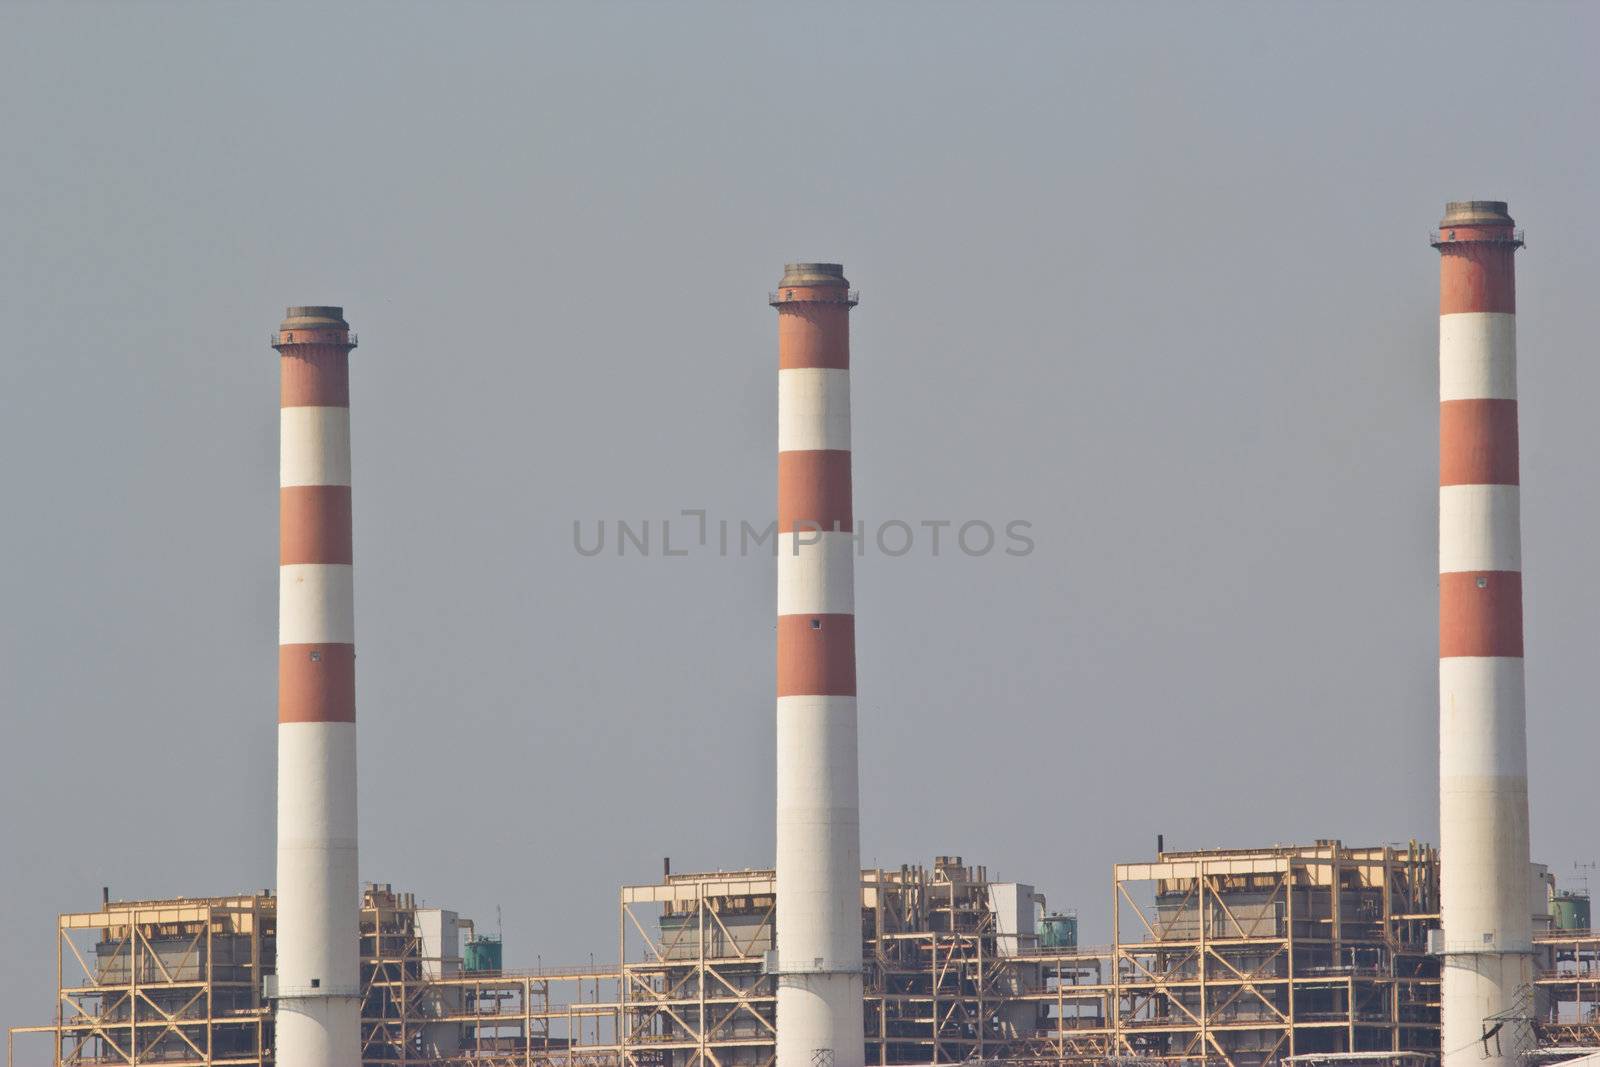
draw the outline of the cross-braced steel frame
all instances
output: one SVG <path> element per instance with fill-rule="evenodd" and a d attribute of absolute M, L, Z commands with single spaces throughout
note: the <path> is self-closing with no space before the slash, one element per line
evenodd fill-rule
<path fill-rule="evenodd" d="M 1116 1063 L 1244 1067 L 1317 1057 L 1429 1054 L 1437 1049 L 1437 963 L 1425 953 L 1426 931 L 1437 924 L 1437 855 L 1427 847 L 1354 849 L 1324 841 L 1310 847 L 1161 854 L 1154 863 L 1118 864 L 1112 879 L 1113 943 L 1104 949 L 1041 949 L 999 932 L 986 871 L 949 859 L 931 866 L 862 872 L 867 1062 L 879 1065 L 1009 1061 L 1022 1065 Z M 369 1067 L 772 1067 L 776 1019 L 767 957 L 776 940 L 772 871 L 677 875 L 619 892 L 618 966 L 469 974 L 425 960 L 412 897 L 369 888 L 362 917 L 363 1061 Z M 162 1063 L 168 1067 L 262 1067 L 271 1062 L 271 1018 L 261 980 L 272 971 L 273 898 L 264 896 L 106 905 L 100 912 L 61 916 L 57 1020 L 32 1031 L 53 1035 L 55 1067 Z M 1600 1028 L 1600 935 L 1567 931 L 1540 938 L 1551 961 L 1538 981 L 1544 1018 L 1549 1044 L 1593 1043 Z"/>
<path fill-rule="evenodd" d="M 1247 1067 L 1315 1053 L 1428 1052 L 1438 1049 L 1438 966 L 1426 952 L 1426 930 L 1437 923 L 1437 856 L 1427 847 L 1352 849 L 1330 840 L 1307 848 L 1165 854 L 1155 863 L 1117 865 L 1114 877 L 1114 955 L 1110 971 L 1114 1009 L 1113 1054 L 1167 1062 L 1205 1062 Z"/>
<path fill-rule="evenodd" d="M 108 903 L 99 912 L 64 914 L 57 919 L 57 995 L 54 1021 L 49 1026 L 21 1028 L 13 1032 L 51 1035 L 54 1065 L 146 1064 L 158 1062 L 171 1067 L 259 1067 L 260 1049 L 270 1045 L 270 1017 L 261 1000 L 262 961 L 270 955 L 270 907 L 264 910 L 261 896 Z"/>
<path fill-rule="evenodd" d="M 1565 1054 L 1578 1048 L 1600 1052 L 1600 931 L 1589 929 L 1553 929 L 1535 936 L 1536 979 L 1534 983 L 1539 1020 L 1534 1026 L 1539 1047 Z"/>

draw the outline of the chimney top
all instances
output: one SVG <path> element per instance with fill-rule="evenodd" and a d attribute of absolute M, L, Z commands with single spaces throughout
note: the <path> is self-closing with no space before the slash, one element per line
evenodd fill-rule
<path fill-rule="evenodd" d="M 338 306 L 328 306 L 308 305 L 306 306 L 289 306 L 286 310 L 286 315 L 280 329 L 284 330 L 297 329 L 348 329 L 348 325 L 343 316 L 343 308 Z"/>
<path fill-rule="evenodd" d="M 813 287 L 828 286 L 849 287 L 844 275 L 842 264 L 832 263 L 790 263 L 785 265 L 784 273 L 779 285 L 783 287 Z"/>
<path fill-rule="evenodd" d="M 1513 221 L 1508 212 L 1508 204 L 1503 201 L 1481 200 L 1468 200 L 1466 201 L 1452 201 L 1447 203 L 1441 227 L 1476 225 L 1512 225 Z"/>

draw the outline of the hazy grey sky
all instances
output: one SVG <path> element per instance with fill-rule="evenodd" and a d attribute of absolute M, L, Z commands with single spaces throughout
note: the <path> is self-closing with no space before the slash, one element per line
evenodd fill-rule
<path fill-rule="evenodd" d="M 1599 629 L 1594 324 L 1599 10 L 1581 5 L 267 5 L 7 4 L 0 8 L 1 448 L 6 459 L 0 696 L 5 710 L 0 1014 L 8 1025 L 49 1019 L 53 915 L 116 897 L 231 893 L 273 883 L 278 364 L 266 341 L 287 303 L 340 303 L 363 340 L 352 362 L 363 874 L 487 920 L 502 906 L 510 967 L 614 955 L 616 886 L 676 869 L 771 863 L 774 565 L 771 558 L 579 558 L 571 523 L 672 516 L 684 507 L 765 522 L 775 502 L 776 320 L 764 297 L 787 259 L 840 260 L 864 295 L 854 321 L 856 499 L 863 518 L 1031 520 L 1038 549 L 1027 558 L 871 554 L 857 566 L 864 858 L 891 866 L 955 852 L 1081 910 L 1087 940 L 1107 936 L 1112 862 L 1148 856 L 1160 831 L 1172 847 L 1244 846 L 1339 836 L 1354 843 L 1436 837 L 1436 264 L 1425 238 L 1448 198 L 1505 198 L 1530 240 L 1519 260 L 1526 615 L 1534 853 L 1563 875 L 1600 855 L 1592 810 L 1600 724 L 1589 676 Z"/>

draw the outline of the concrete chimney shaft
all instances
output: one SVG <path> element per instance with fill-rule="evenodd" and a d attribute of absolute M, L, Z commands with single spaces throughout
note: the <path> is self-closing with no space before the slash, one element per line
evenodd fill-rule
<path fill-rule="evenodd" d="M 1514 1067 L 1532 1046 L 1531 927 L 1528 887 L 1530 862 L 1524 689 L 1515 315 L 1514 254 L 1522 242 L 1503 201 L 1450 202 L 1434 243 L 1441 255 L 1439 552 L 1441 909 L 1443 934 L 1442 1031 L 1443 1067 Z"/>
<path fill-rule="evenodd" d="M 789 264 L 771 301 L 779 315 L 776 919 L 777 963 L 777 1067 L 863 1067 L 864 1051 L 859 809 L 853 581 L 854 521 L 852 504 L 849 381 L 849 312 L 855 301 L 839 264 Z"/>
<path fill-rule="evenodd" d="M 277 992 L 275 1019 L 276 1062 L 283 1067 L 360 1067 L 359 889 L 357 864 L 355 704 L 348 354 L 357 342 L 338 306 L 291 307 L 272 341 L 281 358 L 279 741 L 276 948 Z"/>

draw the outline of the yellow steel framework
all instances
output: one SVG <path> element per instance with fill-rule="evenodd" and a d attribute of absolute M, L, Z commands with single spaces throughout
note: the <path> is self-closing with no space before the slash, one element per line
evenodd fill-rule
<path fill-rule="evenodd" d="M 49 1062 L 56 1067 L 159 1064 L 163 1067 L 264 1067 L 272 1062 L 272 1013 L 264 988 L 273 971 L 276 898 L 265 894 L 224 898 L 108 903 L 97 912 L 63 914 L 58 920 L 57 1009 L 50 1025 L 12 1028 L 8 1042 L 8 1065 L 13 1063 L 18 1035 L 43 1035 L 53 1041 Z M 614 1067 L 616 1005 L 602 991 L 616 972 L 589 968 L 531 974 L 439 973 L 441 961 L 424 957 L 414 897 L 376 885 L 366 889 L 361 919 L 363 1067 L 441 1067 L 468 1063 L 483 1067 Z"/>
<path fill-rule="evenodd" d="M 863 871 L 862 902 L 868 1062 L 881 1065 L 1000 1061 L 1026 1065 L 1109 1063 L 1256 1065 L 1380 1060 L 1411 1063 L 1437 1053 L 1438 962 L 1425 953 L 1427 931 L 1437 925 L 1437 855 L 1427 847 L 1352 849 L 1329 840 L 1305 847 L 1161 854 L 1155 862 L 1116 865 L 1112 881 L 1112 944 L 1102 948 L 1041 948 L 1002 929 L 988 873 L 947 857 L 931 866 Z M 772 871 L 677 875 L 619 891 L 618 966 L 468 973 L 455 961 L 427 957 L 414 898 L 381 886 L 367 889 L 362 916 L 363 1064 L 378 1067 L 772 1067 L 776 1008 L 766 961 L 775 941 Z M 56 1014 L 50 1025 L 14 1029 L 15 1035 L 44 1035 L 54 1044 L 50 1057 L 18 1067 L 161 1064 L 165 1067 L 263 1067 L 271 1062 L 272 1019 L 264 981 L 272 972 L 275 900 L 260 896 L 110 903 L 97 911 L 59 917 Z M 1542 1044 L 1552 1050 L 1600 1046 L 1600 932 L 1557 930 L 1538 936 L 1539 977 L 1531 994 Z"/>
<path fill-rule="evenodd" d="M 669 876 L 660 884 L 623 887 L 620 898 L 619 951 L 622 959 L 621 1056 L 626 1067 L 770 1067 L 775 1053 L 775 993 L 764 963 L 774 943 L 775 878 L 770 870 Z M 990 1057 L 1009 1048 L 1018 1032 L 1007 1014 L 1021 988 L 1015 959 L 1002 958 L 986 872 L 963 866 L 958 858 L 943 858 L 930 869 L 918 866 L 864 871 L 862 888 L 867 1062 L 876 1064 L 957 1062 Z"/>
<path fill-rule="evenodd" d="M 45 1033 L 54 1037 L 54 1064 L 129 1064 L 158 1062 L 174 1066 L 251 1067 L 260 1063 L 260 1049 L 270 1044 L 270 1017 L 262 1001 L 262 960 L 270 955 L 271 901 L 263 896 L 108 903 L 99 912 L 61 915 L 57 926 L 57 995 L 54 1021 L 50 1026 L 21 1028 L 12 1033 Z"/>
<path fill-rule="evenodd" d="M 1600 931 L 1585 929 L 1555 929 L 1536 937 L 1536 1003 L 1540 1021 L 1534 1025 L 1539 1046 L 1553 1053 L 1576 1048 L 1600 1051 Z"/>
<path fill-rule="evenodd" d="M 632 1067 L 659 1067 L 663 1064 L 727 1067 L 736 1062 L 765 1066 L 773 1061 L 774 993 L 763 966 L 773 942 L 774 895 L 771 871 L 671 876 L 661 884 L 622 887 L 619 900 L 619 954 L 622 961 L 619 1009 L 621 1062 Z"/>
<path fill-rule="evenodd" d="M 1427 930 L 1437 924 L 1437 857 L 1426 847 L 1350 849 L 1333 840 L 1307 847 L 1163 854 L 1155 863 L 1117 864 L 1114 879 L 1114 955 L 1110 972 L 1114 1010 L 1113 1054 L 1170 1062 L 1212 1061 L 1238 1067 L 1318 1054 L 1434 1052 L 1438 1042 L 1438 964 L 1426 951 Z"/>

